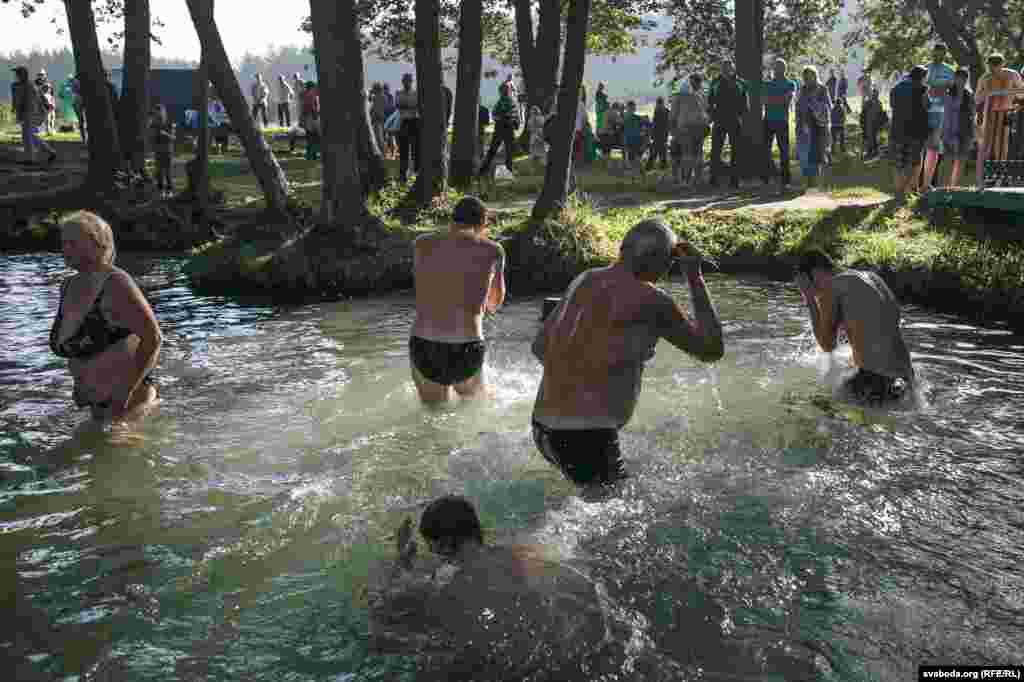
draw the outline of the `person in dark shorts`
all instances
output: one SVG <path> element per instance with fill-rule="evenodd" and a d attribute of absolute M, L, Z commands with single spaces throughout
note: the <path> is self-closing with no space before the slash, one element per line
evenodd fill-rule
<path fill-rule="evenodd" d="M 917 181 L 920 176 L 924 146 L 929 136 L 928 104 L 927 89 L 923 82 L 928 71 L 922 66 L 915 66 L 910 72 L 910 77 L 896 85 L 890 93 L 890 107 L 892 114 L 890 137 L 890 150 L 897 172 L 895 191 L 897 201 L 904 202 L 906 193 L 918 191 Z"/>
<path fill-rule="evenodd" d="M 617 433 L 630 420 L 640 391 L 644 366 L 653 356 L 658 339 L 664 338 L 678 348 L 708 363 L 723 357 L 722 327 L 701 276 L 701 255 L 692 245 L 677 241 L 675 234 L 660 220 L 645 220 L 630 229 L 622 243 L 619 260 L 612 266 L 587 270 L 573 281 L 558 306 L 549 314 L 532 344 L 532 351 L 544 366 L 532 417 L 534 441 L 545 459 L 559 467 L 569 479 L 582 486 L 608 485 L 625 476 Z M 690 287 L 693 321 L 671 296 L 653 284 L 669 271 L 675 259 L 683 259 Z"/>
<path fill-rule="evenodd" d="M 914 375 L 909 352 L 900 331 L 900 307 L 891 290 L 877 273 L 853 270 L 846 270 L 837 274 L 832 260 L 819 250 L 802 255 L 797 268 L 796 283 L 808 307 L 815 336 L 820 347 L 828 353 L 835 349 L 840 328 L 845 328 L 853 353 L 853 362 L 858 372 L 845 383 L 846 390 L 856 399 L 872 404 L 884 403 L 900 398 L 912 384 Z"/>
<path fill-rule="evenodd" d="M 409 346 L 413 377 L 422 401 L 428 404 L 448 400 L 451 387 L 461 396 L 475 395 L 484 387 L 483 370 L 485 351 L 482 323 L 484 311 L 493 312 L 502 304 L 505 294 L 504 271 L 505 255 L 501 245 L 486 238 L 487 209 L 477 197 L 465 197 L 456 206 L 450 228 L 446 231 L 421 236 L 414 242 L 414 275 L 416 302 L 416 317 Z"/>

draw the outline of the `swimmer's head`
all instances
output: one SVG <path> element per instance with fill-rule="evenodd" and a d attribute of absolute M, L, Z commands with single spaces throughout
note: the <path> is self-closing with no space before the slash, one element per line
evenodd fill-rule
<path fill-rule="evenodd" d="M 116 254 L 113 232 L 109 224 L 99 216 L 89 211 L 78 211 L 65 218 L 60 227 L 62 240 L 77 240 L 82 237 L 86 238 L 87 243 L 94 245 L 96 250 L 96 260 L 99 264 L 107 266 L 112 265 Z"/>
<path fill-rule="evenodd" d="M 822 286 L 828 282 L 835 270 L 834 262 L 827 254 L 820 250 L 813 250 L 805 253 L 801 256 L 796 267 L 796 273 L 805 275 L 817 286 Z"/>
<path fill-rule="evenodd" d="M 672 251 L 677 241 L 674 233 L 660 219 L 648 219 L 639 223 L 629 230 L 624 238 L 620 248 L 620 260 L 627 270 L 641 279 L 651 281 L 656 280 L 668 271 L 672 263 Z"/>
<path fill-rule="evenodd" d="M 428 505 L 421 518 L 419 530 L 433 551 L 444 556 L 456 556 L 464 546 L 471 543 L 483 545 L 483 534 L 479 519 L 473 505 L 465 497 L 450 495 L 439 498 Z"/>
<path fill-rule="evenodd" d="M 478 198 L 474 196 L 466 196 L 458 202 L 453 212 L 453 222 L 456 226 L 479 228 L 487 224 L 487 209 L 485 204 Z"/>

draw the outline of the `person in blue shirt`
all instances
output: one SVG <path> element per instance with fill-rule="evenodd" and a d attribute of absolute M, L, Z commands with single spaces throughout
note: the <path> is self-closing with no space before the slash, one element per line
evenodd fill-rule
<path fill-rule="evenodd" d="M 926 83 L 928 90 L 928 121 L 929 133 L 926 143 L 927 150 L 924 167 L 924 178 L 925 188 L 932 183 L 942 150 L 942 136 L 945 100 L 945 96 L 954 82 L 955 74 L 953 67 L 943 62 L 947 52 L 945 44 L 937 43 L 932 52 L 933 62 L 927 66 Z"/>
<path fill-rule="evenodd" d="M 784 192 L 791 183 L 790 166 L 790 148 L 789 115 L 791 104 L 799 86 L 796 82 L 788 78 L 786 61 L 780 58 L 775 60 L 773 68 L 773 79 L 761 84 L 761 99 L 764 109 L 765 147 L 768 157 L 765 167 L 765 175 L 761 177 L 765 185 L 769 183 L 768 171 L 771 167 L 771 157 L 773 142 L 777 140 L 780 154 L 781 188 Z"/>
<path fill-rule="evenodd" d="M 641 163 L 645 148 L 648 124 L 647 118 L 636 114 L 636 104 L 633 100 L 627 103 L 627 112 L 623 121 L 623 129 L 625 154 L 628 165 L 632 168 L 635 163 Z"/>

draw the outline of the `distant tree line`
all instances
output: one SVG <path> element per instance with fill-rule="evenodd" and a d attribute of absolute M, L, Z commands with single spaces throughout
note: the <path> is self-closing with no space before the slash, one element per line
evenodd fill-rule
<path fill-rule="evenodd" d="M 9 53 L 0 53 L 0 101 L 10 101 L 10 87 L 14 77 L 11 69 L 17 66 L 25 66 L 33 79 L 40 69 L 45 69 L 50 80 L 59 86 L 67 78 L 75 74 L 75 61 L 73 52 L 69 47 L 59 49 L 49 50 L 16 51 Z M 182 59 L 153 57 L 151 63 L 153 68 L 166 67 L 194 67 L 197 63 Z M 123 62 L 123 53 L 110 50 L 102 50 L 101 55 L 104 65 L 108 70 L 121 67 Z"/>

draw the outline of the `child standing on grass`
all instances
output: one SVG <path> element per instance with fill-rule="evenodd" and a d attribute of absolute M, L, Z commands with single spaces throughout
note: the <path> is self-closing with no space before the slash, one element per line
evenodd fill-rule
<path fill-rule="evenodd" d="M 641 163 L 644 151 L 645 119 L 636 113 L 636 105 L 634 101 L 629 101 L 627 105 L 627 112 L 624 118 L 623 127 L 625 155 L 628 166 L 632 169 L 634 162 Z"/>
<path fill-rule="evenodd" d="M 172 151 L 174 132 L 174 126 L 168 119 L 168 115 L 165 106 L 158 103 L 153 106 L 150 122 L 150 130 L 155 159 L 157 178 L 157 186 L 162 198 L 165 198 L 173 192 L 173 187 L 171 177 Z"/>
<path fill-rule="evenodd" d="M 840 151 L 845 154 L 845 120 L 848 109 L 848 105 L 845 98 L 839 97 L 834 102 L 831 113 L 831 124 L 832 146 L 831 153 L 833 157 L 836 155 L 837 144 Z"/>

